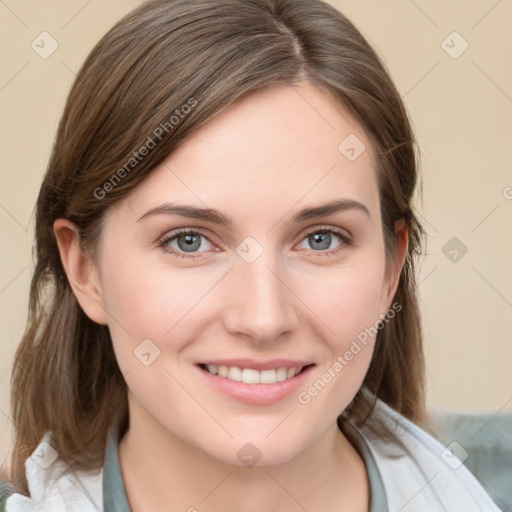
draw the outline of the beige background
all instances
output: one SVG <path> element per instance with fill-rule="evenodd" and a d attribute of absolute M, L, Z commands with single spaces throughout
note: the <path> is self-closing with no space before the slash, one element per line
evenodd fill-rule
<path fill-rule="evenodd" d="M 512 180 L 510 150 L 512 143 L 512 1 L 332 0 L 361 30 L 385 60 L 412 117 L 421 150 L 423 165 L 424 203 L 421 212 L 430 237 L 427 254 L 422 263 L 420 282 L 428 368 L 430 408 L 503 411 L 512 409 L 512 227 Z M 13 355 L 24 327 L 31 271 L 32 211 L 65 99 L 75 75 L 87 53 L 113 23 L 141 2 L 133 0 L 4 1 L 0 2 L 0 157 L 0 233 L 2 240 L 0 266 L 0 464 L 10 444 L 9 381 Z M 44 30 L 58 42 L 58 49 L 45 60 L 30 47 Z M 469 250 L 454 263 L 444 255 L 443 248 L 453 236 Z M 457 58 L 452 58 L 443 47 L 453 54 L 463 49 L 464 39 L 470 46 Z M 448 256 L 453 246 L 444 249 Z"/>

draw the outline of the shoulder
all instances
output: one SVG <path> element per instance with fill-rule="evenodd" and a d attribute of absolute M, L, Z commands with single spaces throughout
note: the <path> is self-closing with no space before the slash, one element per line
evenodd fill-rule
<path fill-rule="evenodd" d="M 52 512 L 70 512 L 75 510 L 83 512 L 103 510 L 102 478 L 103 469 L 87 471 L 70 471 L 65 462 L 59 458 L 57 452 L 51 447 L 51 432 L 47 432 L 32 454 L 25 460 L 25 468 L 30 497 L 15 492 L 6 497 L 4 508 L 0 508 L 0 512 L 35 512 L 41 510 L 52 510 Z"/>
<path fill-rule="evenodd" d="M 359 429 L 367 442 L 376 462 L 384 484 L 390 510 L 410 510 L 421 511 L 444 510 L 463 510 L 467 512 L 500 512 L 498 508 L 469 470 L 445 447 L 433 437 L 379 400 L 368 422 Z"/>

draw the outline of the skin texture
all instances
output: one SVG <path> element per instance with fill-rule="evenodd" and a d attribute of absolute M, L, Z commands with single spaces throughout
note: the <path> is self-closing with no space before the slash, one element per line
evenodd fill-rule
<path fill-rule="evenodd" d="M 212 389 L 195 364 L 216 358 L 299 359 L 316 363 L 301 391 L 309 387 L 350 348 L 352 341 L 366 328 L 373 326 L 390 308 L 407 248 L 406 230 L 399 233 L 397 257 L 386 266 L 374 153 L 369 140 L 359 125 L 328 93 L 303 82 L 300 86 L 270 88 L 244 98 L 204 126 L 174 152 L 160 168 L 107 213 L 95 261 L 79 250 L 75 225 L 62 218 L 54 226 L 65 270 L 80 304 L 92 320 L 109 326 L 118 362 L 129 386 L 130 429 L 120 442 L 120 464 L 132 510 L 236 510 L 245 512 L 271 510 L 368 510 L 369 490 L 363 462 L 336 425 L 336 418 L 350 402 L 361 385 L 371 359 L 373 339 L 306 405 L 299 403 L 296 392 L 273 404 L 247 405 Z M 159 213 L 139 220 L 148 211 L 167 202 L 220 210 L 233 220 L 230 226 Z M 327 203 L 340 198 L 362 202 L 370 215 L 356 208 L 292 224 L 291 218 L 302 208 Z M 167 247 L 196 258 L 176 256 L 159 247 L 159 241 L 181 228 L 201 230 L 205 236 L 196 252 L 185 252 L 183 238 L 167 242 Z M 350 161 L 337 148 L 349 134 L 355 134 L 367 148 L 355 161 Z M 147 367 L 133 353 L 143 339 L 151 339 L 161 354 Z M 352 239 L 348 245 L 334 233 L 327 248 L 307 235 L 326 228 L 339 229 Z M 245 467 L 236 455 L 248 441 L 256 446 L 262 457 L 254 467 Z M 264 252 L 249 264 L 236 251 L 250 235 Z"/>

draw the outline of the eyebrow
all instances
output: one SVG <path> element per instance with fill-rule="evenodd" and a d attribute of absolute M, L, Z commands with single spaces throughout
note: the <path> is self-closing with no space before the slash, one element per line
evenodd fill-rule
<path fill-rule="evenodd" d="M 361 203 L 357 201 L 349 199 L 339 199 L 325 204 L 311 207 L 307 207 L 301 210 L 292 218 L 292 222 L 299 222 L 319 217 L 330 215 L 349 210 L 358 210 L 364 213 L 371 218 L 371 215 L 367 207 Z"/>
<path fill-rule="evenodd" d="M 210 208 L 203 208 L 185 205 L 178 205 L 171 203 L 166 203 L 151 209 L 142 215 L 137 221 L 138 222 L 155 215 L 176 215 L 188 218 L 195 219 L 222 225 L 228 226 L 232 224 L 232 219 L 224 213 L 218 210 Z M 294 215 L 292 222 L 296 223 L 349 210 L 357 210 L 362 212 L 371 218 L 371 214 L 366 206 L 359 202 L 351 199 L 339 199 L 323 204 L 304 208 Z"/>

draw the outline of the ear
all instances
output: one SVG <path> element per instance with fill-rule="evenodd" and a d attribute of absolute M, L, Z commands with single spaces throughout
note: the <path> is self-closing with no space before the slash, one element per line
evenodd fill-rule
<path fill-rule="evenodd" d="M 397 290 L 401 273 L 408 251 L 408 228 L 404 219 L 400 219 L 395 225 L 396 249 L 393 256 L 393 259 L 387 263 L 385 280 L 383 286 L 381 302 L 381 315 L 385 315 L 391 306 L 391 302 Z"/>
<path fill-rule="evenodd" d="M 62 264 L 66 273 L 69 283 L 82 309 L 91 320 L 99 324 L 107 324 L 107 313 L 104 306 L 98 271 L 97 267 L 92 258 L 84 253 L 80 245 L 80 237 L 79 230 L 76 225 L 66 219 L 56 219 L 53 226 L 54 232 L 56 237 Z"/>

